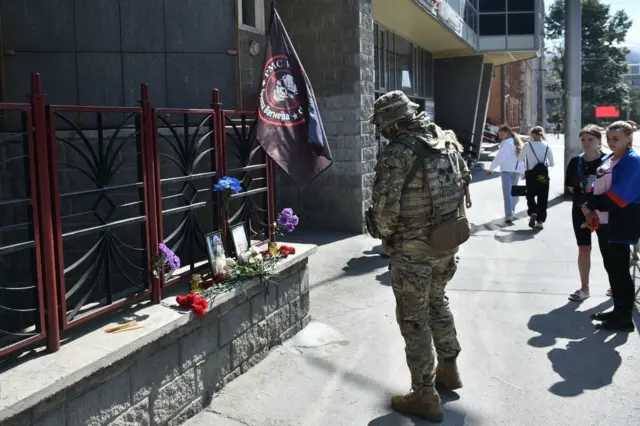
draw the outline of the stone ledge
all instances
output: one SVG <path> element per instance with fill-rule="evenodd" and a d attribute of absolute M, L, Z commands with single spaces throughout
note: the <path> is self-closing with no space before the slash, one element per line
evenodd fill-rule
<path fill-rule="evenodd" d="M 248 281 L 210 301 L 210 310 L 202 319 L 195 319 L 191 313 L 178 310 L 174 296 L 168 297 L 158 306 L 143 302 L 131 317 L 120 313 L 118 319 L 139 321 L 144 328 L 116 334 L 104 333 L 106 324 L 64 344 L 59 352 L 29 359 L 0 374 L 0 425 L 138 424 L 179 424 L 178 420 L 190 417 L 200 410 L 213 393 L 264 358 L 270 349 L 300 331 L 309 321 L 309 303 L 307 258 L 317 250 L 313 245 L 296 244 L 297 254 L 278 263 L 274 280 L 279 284 L 266 293 L 257 280 Z M 104 404 L 104 409 L 94 408 Z"/>

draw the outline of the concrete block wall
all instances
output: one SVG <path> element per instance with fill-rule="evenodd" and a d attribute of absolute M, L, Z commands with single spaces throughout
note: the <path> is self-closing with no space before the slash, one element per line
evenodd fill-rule
<path fill-rule="evenodd" d="M 292 337 L 309 323 L 309 279 L 306 258 L 285 270 L 274 278 L 277 286 L 271 286 L 267 294 L 259 283 L 247 292 L 215 308 L 201 319 L 195 319 L 126 359 L 113 364 L 100 373 L 53 397 L 45 403 L 6 422 L 2 426 L 32 425 L 37 426 L 161 426 L 178 426 L 207 406 L 213 395 L 228 383 L 264 359 L 271 348 Z"/>
<path fill-rule="evenodd" d="M 374 45 L 372 0 L 328 0 L 321 2 L 310 0 L 278 0 L 278 9 L 296 50 L 304 65 L 314 89 L 334 160 L 333 165 L 301 194 L 282 172 L 278 177 L 277 197 L 279 206 L 293 206 L 301 218 L 302 226 L 308 226 L 361 233 L 364 229 L 364 213 L 370 202 L 375 163 L 376 144 L 373 126 L 367 123 L 374 103 Z"/>

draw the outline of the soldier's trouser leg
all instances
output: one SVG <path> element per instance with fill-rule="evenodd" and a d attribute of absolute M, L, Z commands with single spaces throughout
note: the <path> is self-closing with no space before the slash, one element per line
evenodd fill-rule
<path fill-rule="evenodd" d="M 413 390 L 418 393 L 427 392 L 433 389 L 435 380 L 436 356 L 433 344 L 432 332 L 429 325 L 429 293 L 432 280 L 432 267 L 428 264 L 406 264 L 398 265 L 392 261 L 391 270 L 393 291 L 396 299 L 396 315 L 400 330 L 406 345 L 405 349 L 407 362 L 411 375 Z"/>
<path fill-rule="evenodd" d="M 448 297 L 444 294 L 446 286 L 453 277 L 457 269 L 455 260 L 455 256 L 451 256 L 431 262 L 432 274 L 431 287 L 429 297 L 429 316 L 428 321 L 432 334 L 434 344 L 438 357 L 444 359 L 455 358 L 461 350 L 456 331 L 453 315 L 449 307 Z"/>

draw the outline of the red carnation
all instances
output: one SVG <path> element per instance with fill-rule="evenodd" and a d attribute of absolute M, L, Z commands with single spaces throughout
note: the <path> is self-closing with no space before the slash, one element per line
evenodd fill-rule
<path fill-rule="evenodd" d="M 195 301 L 192 307 L 194 314 L 197 318 L 199 318 L 205 315 L 207 311 L 208 307 L 208 301 L 204 298 L 199 297 Z"/>
<path fill-rule="evenodd" d="M 196 295 L 192 293 L 190 293 L 185 296 L 178 296 L 177 295 L 176 300 L 180 307 L 184 309 L 187 309 L 192 307 L 196 299 Z"/>

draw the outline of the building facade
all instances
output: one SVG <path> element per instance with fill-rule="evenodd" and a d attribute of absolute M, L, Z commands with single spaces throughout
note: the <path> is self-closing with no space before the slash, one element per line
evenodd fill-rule
<path fill-rule="evenodd" d="M 376 96 L 391 90 L 402 89 L 443 127 L 455 131 L 471 158 L 478 156 L 489 103 L 489 96 L 495 67 L 539 56 L 543 0 L 302 0 L 278 0 L 277 8 L 314 87 L 334 158 L 334 165 L 301 194 L 284 176 L 278 176 L 278 203 L 295 207 L 305 225 L 338 230 L 362 232 L 364 213 L 369 206 L 375 163 L 381 144 L 368 120 Z M 91 0 L 32 0 L 28 2 L 0 2 L 3 50 L 0 101 L 24 101 L 31 71 L 41 72 L 50 103 L 69 104 L 136 105 L 141 81 L 150 83 L 152 105 L 196 108 L 210 105 L 210 88 L 219 87 L 224 107 L 248 110 L 256 107 L 270 5 L 267 0 Z M 518 120 L 520 108 L 515 92 L 521 75 L 513 75 L 513 99 L 505 109 L 505 115 Z"/>
<path fill-rule="evenodd" d="M 624 81 L 630 86 L 640 86 L 640 64 L 628 64 L 628 73 L 624 75 Z"/>
<path fill-rule="evenodd" d="M 534 125 L 541 125 L 545 123 L 544 114 L 540 105 L 544 91 L 544 81 L 539 78 L 538 66 L 540 61 L 536 58 L 503 65 L 495 68 L 493 74 L 487 119 L 487 123 L 496 126 L 506 123 L 519 133 L 527 133 Z"/>

